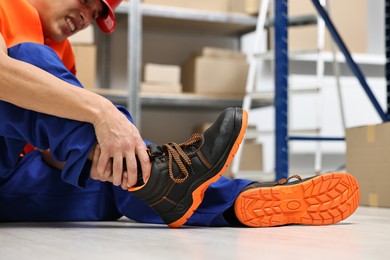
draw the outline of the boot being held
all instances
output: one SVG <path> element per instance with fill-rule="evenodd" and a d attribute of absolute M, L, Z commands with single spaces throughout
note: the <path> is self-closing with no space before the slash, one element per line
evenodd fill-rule
<path fill-rule="evenodd" d="M 150 150 L 152 165 L 150 177 L 146 183 L 128 189 L 132 194 L 145 202 L 158 213 L 165 222 L 171 227 L 179 227 L 187 221 L 202 201 L 205 191 L 211 183 L 217 181 L 221 176 L 237 151 L 245 133 L 248 117 L 246 111 L 239 108 L 228 108 L 222 112 L 212 126 L 206 130 L 203 134 L 196 134 L 182 144 L 168 143 L 161 146 L 151 145 Z"/>

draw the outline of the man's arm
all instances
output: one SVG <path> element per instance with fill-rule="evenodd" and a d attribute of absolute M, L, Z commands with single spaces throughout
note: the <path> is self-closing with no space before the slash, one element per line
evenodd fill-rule
<path fill-rule="evenodd" d="M 123 159 L 126 159 L 128 174 L 136 174 L 137 170 L 135 155 L 139 157 L 144 177 L 148 177 L 150 170 L 150 164 L 145 145 L 138 131 L 116 107 L 108 100 L 101 96 L 87 90 L 76 87 L 30 64 L 8 57 L 6 43 L 0 33 L 0 99 L 23 108 L 64 118 L 87 122 L 93 124 L 100 148 L 100 156 L 91 176 L 97 179 L 104 180 L 112 179 L 115 185 L 122 185 Z M 110 160 L 114 161 L 111 168 Z"/>
<path fill-rule="evenodd" d="M 1 84 L 0 99 L 27 109 L 62 117 L 95 124 L 101 112 L 112 105 L 109 101 L 94 93 L 81 88 L 77 88 L 34 66 L 18 60 L 13 59 L 7 55 L 7 49 L 2 35 L 0 33 L 0 43 L 1 47 L 0 56 L 0 66 L 1 70 L 0 79 Z"/>

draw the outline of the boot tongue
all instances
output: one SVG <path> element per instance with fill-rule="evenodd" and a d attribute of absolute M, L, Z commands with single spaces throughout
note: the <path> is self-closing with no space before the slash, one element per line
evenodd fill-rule
<path fill-rule="evenodd" d="M 138 158 L 139 157 L 136 157 L 137 167 L 138 170 L 137 175 L 137 183 L 133 186 L 136 187 L 141 186 L 144 184 L 143 179 L 142 170 L 140 162 Z M 162 148 L 159 146 L 155 144 L 151 144 L 148 148 L 149 148 L 149 152 L 152 157 L 161 155 L 162 153 Z M 124 162 L 124 167 L 126 167 L 125 163 Z"/>
<path fill-rule="evenodd" d="M 163 153 L 162 150 L 161 146 L 159 146 L 155 144 L 151 144 L 149 147 L 150 153 L 152 156 L 158 156 L 162 154 Z"/>
<path fill-rule="evenodd" d="M 182 148 L 183 151 L 188 154 L 196 151 L 199 146 L 200 145 L 195 144 L 194 145 L 187 147 Z"/>

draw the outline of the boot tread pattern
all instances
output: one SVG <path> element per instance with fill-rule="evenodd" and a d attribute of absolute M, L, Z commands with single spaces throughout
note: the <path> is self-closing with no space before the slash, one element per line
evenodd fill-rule
<path fill-rule="evenodd" d="M 356 209 L 358 205 L 360 196 L 357 181 L 353 176 L 345 173 L 332 173 L 318 176 L 306 181 L 297 184 L 249 189 L 241 193 L 235 204 L 235 211 L 237 216 L 242 223 L 248 226 L 259 227 L 278 226 L 288 224 L 327 225 L 339 222 L 350 216 Z"/>

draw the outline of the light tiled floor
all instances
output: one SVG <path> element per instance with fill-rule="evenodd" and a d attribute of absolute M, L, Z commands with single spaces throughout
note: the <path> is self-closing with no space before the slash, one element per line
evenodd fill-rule
<path fill-rule="evenodd" d="M 170 229 L 163 225 L 151 225 L 135 223 L 125 219 L 115 222 L 83 222 L 61 223 L 0 223 L 0 259 L 43 259 L 105 259 L 203 259 L 316 259 L 390 259 L 390 209 L 378 208 L 359 207 L 355 214 L 346 220 L 338 224 L 327 226 L 302 226 L 296 225 L 268 228 L 211 228 L 185 227 L 177 229 Z"/>

